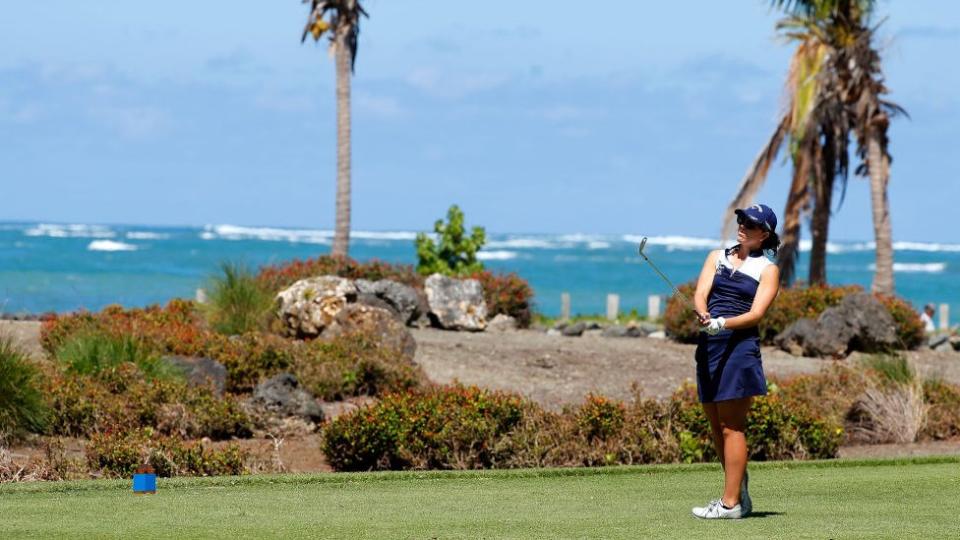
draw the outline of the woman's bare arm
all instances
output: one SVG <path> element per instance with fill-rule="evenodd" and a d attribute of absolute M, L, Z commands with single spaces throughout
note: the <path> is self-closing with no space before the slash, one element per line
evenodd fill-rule
<path fill-rule="evenodd" d="M 714 278 L 716 271 L 717 258 L 720 256 L 721 250 L 714 250 L 709 253 L 705 261 L 698 279 L 696 289 L 694 296 L 694 303 L 701 323 L 704 324 L 709 321 L 709 315 L 707 305 L 707 300 L 711 291 Z"/>
<path fill-rule="evenodd" d="M 753 327 L 757 325 L 777 295 L 779 288 L 779 268 L 775 265 L 771 264 L 762 271 L 760 280 L 757 291 L 751 309 L 747 313 L 726 319 L 724 327 L 728 329 L 740 329 Z"/>

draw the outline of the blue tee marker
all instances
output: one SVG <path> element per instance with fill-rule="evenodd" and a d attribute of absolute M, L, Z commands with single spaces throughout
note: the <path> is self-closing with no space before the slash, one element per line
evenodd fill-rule
<path fill-rule="evenodd" d="M 156 494 L 156 475 L 151 467 L 148 465 L 139 468 L 133 478 L 133 492 L 136 494 Z"/>

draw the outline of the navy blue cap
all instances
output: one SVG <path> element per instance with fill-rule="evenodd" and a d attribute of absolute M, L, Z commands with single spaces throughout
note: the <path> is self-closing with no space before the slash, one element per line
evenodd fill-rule
<path fill-rule="evenodd" d="M 773 210 L 768 206 L 761 204 L 756 204 L 749 207 L 735 210 L 735 214 L 746 218 L 758 224 L 767 231 L 774 232 L 777 225 L 777 218 Z"/>

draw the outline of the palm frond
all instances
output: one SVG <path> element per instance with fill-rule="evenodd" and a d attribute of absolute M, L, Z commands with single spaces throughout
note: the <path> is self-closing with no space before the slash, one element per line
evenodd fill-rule
<path fill-rule="evenodd" d="M 756 157 L 742 180 L 737 193 L 730 203 L 725 213 L 721 229 L 721 238 L 726 238 L 732 231 L 732 227 L 735 210 L 753 203 L 753 199 L 765 182 L 770 167 L 776 158 L 785 137 L 789 130 L 789 115 L 784 115 L 768 142 Z"/>

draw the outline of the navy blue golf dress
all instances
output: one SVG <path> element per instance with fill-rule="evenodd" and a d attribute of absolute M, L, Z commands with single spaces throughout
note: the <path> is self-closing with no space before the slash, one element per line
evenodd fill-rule
<path fill-rule="evenodd" d="M 767 394 L 766 383 L 761 361 L 758 329 L 754 327 L 734 330 L 725 329 L 713 337 L 701 331 L 696 352 L 698 391 L 700 402 L 714 402 Z M 708 310 L 711 316 L 729 318 L 746 313 L 750 310 L 758 288 L 762 271 L 773 263 L 760 251 L 751 253 L 739 268 L 735 269 L 728 257 L 736 252 L 737 245 L 720 253 L 716 265 L 716 272 L 707 303 Z"/>

